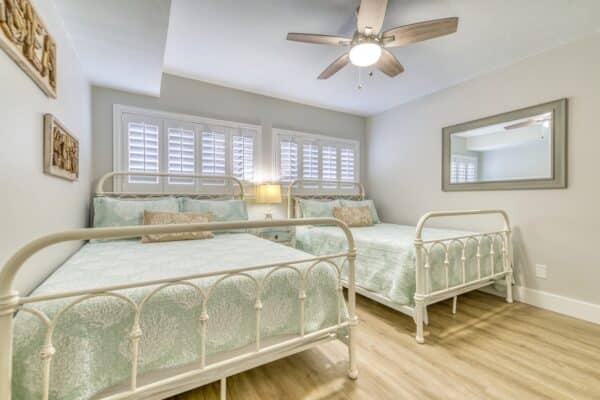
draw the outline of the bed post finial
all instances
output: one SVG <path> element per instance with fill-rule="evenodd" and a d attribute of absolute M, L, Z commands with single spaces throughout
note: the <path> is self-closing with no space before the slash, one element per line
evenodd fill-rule
<path fill-rule="evenodd" d="M 7 383 L 0 385 L 0 400 L 11 400 L 12 364 L 13 321 L 13 316 L 17 309 L 19 302 L 18 292 L 14 291 L 7 293 L 0 293 L 0 382 Z"/>

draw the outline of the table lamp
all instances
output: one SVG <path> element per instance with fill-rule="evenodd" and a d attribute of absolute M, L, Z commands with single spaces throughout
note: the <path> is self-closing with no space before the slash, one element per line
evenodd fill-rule
<path fill-rule="evenodd" d="M 262 184 L 258 184 L 256 188 L 256 203 L 261 204 L 277 204 L 282 202 L 281 191 L 281 186 L 278 184 L 274 184 L 264 183 Z M 265 220 L 272 220 L 272 211 L 270 205 L 265 215 Z"/>

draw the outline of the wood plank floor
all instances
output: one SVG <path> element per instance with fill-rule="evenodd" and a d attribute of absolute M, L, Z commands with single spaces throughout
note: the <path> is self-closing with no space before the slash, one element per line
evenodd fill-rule
<path fill-rule="evenodd" d="M 600 399 L 600 325 L 596 325 L 519 303 L 509 305 L 499 298 L 478 291 L 459 297 L 458 315 L 451 315 L 451 302 L 444 302 L 430 307 L 430 326 L 426 328 L 426 345 L 417 345 L 414 340 L 414 324 L 410 318 L 359 296 L 358 311 L 360 322 L 358 337 L 359 377 L 356 382 L 346 378 L 347 350 L 337 341 L 228 378 L 228 400 L 299 399 L 312 400 L 333 399 Z M 179 400 L 218 400 L 219 387 L 216 383 L 172 398 Z"/>

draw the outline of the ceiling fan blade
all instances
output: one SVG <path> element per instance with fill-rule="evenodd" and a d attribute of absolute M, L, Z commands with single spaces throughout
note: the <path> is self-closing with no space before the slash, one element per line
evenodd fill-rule
<path fill-rule="evenodd" d="M 416 23 L 398 27 L 385 31 L 382 36 L 382 42 L 385 47 L 394 47 L 401 46 L 426 40 L 454 33 L 458 30 L 458 17 L 452 17 Z"/>
<path fill-rule="evenodd" d="M 510 125 L 504 127 L 505 130 L 510 130 L 539 124 L 551 120 L 551 118 L 547 117 L 546 118 L 536 119 L 531 119 Z"/>
<path fill-rule="evenodd" d="M 537 120 L 531 119 L 529 120 L 528 120 L 510 125 L 504 127 L 505 130 L 511 130 L 529 126 L 534 125 L 538 122 L 535 121 Z"/>
<path fill-rule="evenodd" d="M 404 72 L 404 68 L 400 62 L 396 58 L 392 53 L 385 49 L 382 49 L 382 53 L 380 58 L 374 66 L 384 73 L 390 77 L 394 77 L 403 72 Z"/>
<path fill-rule="evenodd" d="M 382 27 L 387 7 L 387 0 L 362 0 L 358 10 L 357 21 L 357 29 L 359 32 L 367 35 L 378 34 Z"/>
<path fill-rule="evenodd" d="M 351 41 L 351 38 L 336 36 L 317 34 L 293 33 L 287 33 L 287 40 L 294 41 L 310 43 L 318 44 L 337 45 L 350 45 Z"/>
<path fill-rule="evenodd" d="M 325 69 L 318 77 L 318 79 L 327 79 L 347 65 L 350 61 L 348 52 L 338 58 Z"/>

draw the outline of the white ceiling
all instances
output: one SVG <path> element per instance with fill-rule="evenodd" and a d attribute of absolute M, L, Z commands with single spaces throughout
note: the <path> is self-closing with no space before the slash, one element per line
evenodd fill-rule
<path fill-rule="evenodd" d="M 363 73 L 364 88 L 358 91 L 358 68 L 350 65 L 328 80 L 315 79 L 327 65 L 344 52 L 343 48 L 305 44 L 284 40 L 288 31 L 331 34 L 352 34 L 354 29 L 354 12 L 359 0 L 172 0 L 167 36 L 165 19 L 169 18 L 168 0 L 105 0 L 101 2 L 90 0 L 56 0 L 64 16 L 83 64 L 94 83 L 128 90 L 155 94 L 160 86 L 160 70 L 166 72 L 254 92 L 362 115 L 370 115 L 485 73 L 600 30 L 600 0 L 390 0 L 383 29 L 430 19 L 454 16 L 461 17 L 456 34 L 392 50 L 407 70 L 393 80 L 375 70 L 373 78 Z"/>
<path fill-rule="evenodd" d="M 170 0 L 54 0 L 64 21 L 66 28 L 72 39 L 77 54 L 87 76 L 93 84 L 158 96 L 160 89 L 170 10 Z"/>
<path fill-rule="evenodd" d="M 407 70 L 393 80 L 377 71 L 372 78 L 365 77 L 364 89 L 357 91 L 358 69 L 350 65 L 327 81 L 315 79 L 327 65 L 344 52 L 343 48 L 289 42 L 285 40 L 287 31 L 330 34 L 353 33 L 352 25 L 349 32 L 344 32 L 358 2 L 353 0 L 256 0 L 250 1 L 228 0 L 173 0 L 165 60 L 165 71 L 238 88 L 360 114 L 372 114 L 468 79 L 517 60 L 557 46 L 600 28 L 600 0 L 390 0 L 383 29 L 430 19 L 455 16 L 460 17 L 458 32 L 452 35 L 392 50 Z"/>

